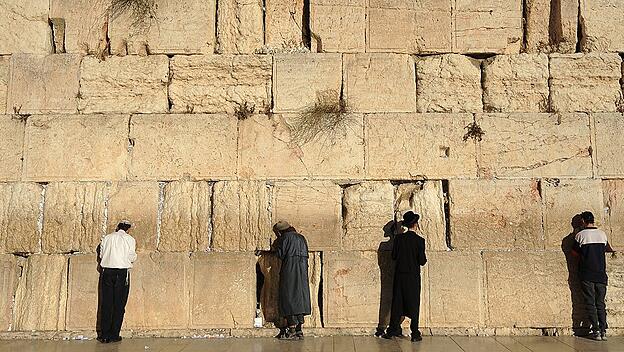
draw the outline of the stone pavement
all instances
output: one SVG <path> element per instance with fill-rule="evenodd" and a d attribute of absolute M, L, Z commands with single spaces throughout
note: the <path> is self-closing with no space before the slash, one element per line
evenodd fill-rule
<path fill-rule="evenodd" d="M 392 341 L 368 337 L 337 336 L 333 337 L 307 338 L 303 341 L 281 341 L 270 338 L 187 339 L 150 338 L 146 339 L 127 339 L 119 343 L 103 345 L 93 340 L 87 341 L 62 341 L 22 340 L 0 341 L 0 352 L 154 352 L 201 352 L 205 351 L 216 352 L 262 352 L 266 351 L 277 352 L 396 352 L 418 351 L 439 352 L 527 352 L 624 351 L 624 337 L 612 337 L 606 342 L 598 342 L 570 336 L 558 337 L 525 336 L 521 337 L 425 337 L 421 343 L 412 343 L 406 339 Z"/>

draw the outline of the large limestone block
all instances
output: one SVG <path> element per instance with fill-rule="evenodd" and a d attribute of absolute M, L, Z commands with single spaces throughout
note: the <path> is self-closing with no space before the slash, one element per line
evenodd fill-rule
<path fill-rule="evenodd" d="M 313 140 L 306 143 L 296 138 L 306 127 L 299 122 L 300 115 L 274 115 L 268 118 L 263 115 L 255 115 L 239 123 L 239 177 L 248 179 L 265 178 L 303 177 L 328 178 L 355 178 L 363 174 L 364 167 L 363 116 L 358 114 L 348 114 L 343 116 L 345 120 L 343 125 L 331 130 L 324 130 Z"/>
<path fill-rule="evenodd" d="M 111 18 L 109 25 L 109 32 L 111 53 L 115 55 L 136 54 L 181 54 L 214 53 L 215 39 L 215 26 L 216 0 L 179 0 L 175 1 L 167 0 L 154 0 L 154 19 L 150 19 L 146 25 L 133 25 L 135 19 L 131 12 L 125 12 L 115 18 Z"/>
<path fill-rule="evenodd" d="M 40 207 L 43 197 L 43 186 L 33 183 L 0 183 L 0 252 L 9 253 L 32 253 L 40 251 L 39 243 L 40 239 L 39 223 L 40 215 Z"/>
<path fill-rule="evenodd" d="M 265 45 L 271 48 L 276 49 L 303 48 L 303 32 L 304 0 L 268 0 L 264 2 L 265 6 L 264 23 L 264 37 Z"/>
<path fill-rule="evenodd" d="M 0 56 L 0 115 L 9 112 L 6 108 L 7 99 L 8 95 L 8 90 L 11 56 Z"/>
<path fill-rule="evenodd" d="M 299 111 L 306 108 L 311 108 L 320 98 L 330 94 L 338 102 L 342 83 L 342 58 L 340 54 L 320 54 L 309 53 L 305 54 L 286 54 L 274 56 L 273 79 L 274 112 Z"/>
<path fill-rule="evenodd" d="M 77 180 L 85 181 L 98 180 L 118 180 L 126 177 L 126 164 L 128 160 L 128 116 L 114 115 L 39 115 L 28 118 L 25 136 L 23 174 L 25 179 L 34 181 Z"/>
<path fill-rule="evenodd" d="M 19 331 L 41 330 L 46 331 L 64 330 L 67 299 L 67 292 L 68 258 L 63 255 L 31 255 L 25 263 L 16 291 L 12 330 Z"/>
<path fill-rule="evenodd" d="M 544 54 L 519 54 L 517 55 L 498 55 L 484 61 L 483 68 L 483 75 L 484 87 L 483 94 L 484 110 L 490 112 L 540 112 L 548 110 L 549 87 L 548 82 L 549 75 L 548 68 L 548 56 Z"/>
<path fill-rule="evenodd" d="M 74 0 L 70 1 L 62 0 L 50 0 L 50 17 L 53 21 L 59 19 L 64 33 L 64 47 L 59 48 L 56 44 L 56 52 L 60 52 L 101 55 L 106 49 L 108 22 L 107 5 L 105 1 L 82 0 Z M 60 29 L 54 28 L 55 34 Z M 64 49 L 64 51 L 59 51 L 59 49 Z"/>
<path fill-rule="evenodd" d="M 77 113 L 77 100 L 79 88 L 79 74 L 81 59 L 79 55 L 71 54 L 37 55 L 27 54 L 13 54 L 11 58 L 11 73 L 7 101 L 7 109 L 11 112 L 23 114 L 70 113 Z"/>
<path fill-rule="evenodd" d="M 624 34 L 621 29 L 624 27 L 624 18 L 622 14 L 624 11 L 624 2 L 617 0 L 580 0 L 580 20 L 583 35 L 581 39 L 581 47 L 583 51 L 591 51 L 602 52 L 606 51 L 613 52 L 624 52 Z"/>
<path fill-rule="evenodd" d="M 210 230 L 212 207 L 212 185 L 204 181 L 197 182 L 175 181 L 165 184 L 164 189 L 164 197 L 162 205 L 159 243 L 158 247 L 159 251 L 207 251 L 210 243 Z"/>
<path fill-rule="evenodd" d="M 576 49 L 579 5 L 578 0 L 560 0 L 556 1 L 546 0 L 529 0 L 524 3 L 526 21 L 526 52 L 533 53 L 545 52 L 574 53 Z"/>
<path fill-rule="evenodd" d="M 430 327 L 475 327 L 484 325 L 487 311 L 485 304 L 486 300 L 485 275 L 483 261 L 480 253 L 459 252 L 427 252 L 429 281 Z"/>
<path fill-rule="evenodd" d="M 339 52 L 343 53 L 364 52 L 365 48 L 366 18 L 366 4 L 364 0 L 312 0 L 310 3 L 310 27 L 312 43 L 312 51 L 321 52 Z"/>
<path fill-rule="evenodd" d="M 139 255 L 137 260 L 130 274 L 130 292 L 124 320 L 124 327 L 134 329 L 183 329 L 189 326 L 190 297 L 193 284 L 193 270 L 191 260 L 188 253 L 170 253 L 146 252 Z M 212 295 L 214 291 L 205 290 L 203 294 Z M 220 296 L 222 299 L 227 296 Z"/>
<path fill-rule="evenodd" d="M 306 237 L 310 251 L 325 250 L 336 250 L 341 248 L 342 220 L 342 190 L 339 186 L 330 182 L 316 181 L 307 181 L 289 182 L 284 181 L 275 183 L 272 204 L 272 220 L 276 222 L 282 220 L 287 221 Z"/>
<path fill-rule="evenodd" d="M 394 220 L 394 187 L 389 181 L 375 181 L 371 182 L 365 182 L 344 188 L 343 205 L 344 227 L 343 248 L 346 250 L 377 250 L 384 239 L 384 226 L 390 221 Z"/>
<path fill-rule="evenodd" d="M 556 249 L 561 248 L 563 239 L 574 231 L 573 230 L 571 223 L 574 216 L 584 211 L 591 211 L 595 216 L 597 226 L 601 227 L 605 224 L 604 213 L 602 182 L 601 180 L 569 180 L 549 179 L 542 183 L 542 193 L 544 200 L 544 228 L 546 244 L 546 249 Z"/>
<path fill-rule="evenodd" d="M 213 195 L 212 244 L 213 249 L 231 251 L 243 250 L 249 251 L 259 249 L 269 250 L 273 237 L 270 208 L 271 188 L 266 182 L 256 181 L 220 181 L 215 183 Z"/>
<path fill-rule="evenodd" d="M 251 54 L 262 47 L 264 40 L 264 20 L 263 3 L 259 1 L 229 0 L 223 0 L 218 2 L 217 13 L 217 52 L 225 54 Z"/>
<path fill-rule="evenodd" d="M 324 326 L 332 328 L 347 327 L 370 327 L 389 322 L 386 313 L 390 310 L 392 291 L 393 264 L 388 256 L 384 256 L 384 252 L 364 251 L 350 251 L 346 252 L 323 252 L 323 294 Z M 422 327 L 428 323 L 429 310 L 428 289 L 426 267 L 424 267 L 421 282 L 421 294 L 420 323 Z"/>
<path fill-rule="evenodd" d="M 607 256 L 607 273 L 609 280 L 609 284 L 605 301 L 607 309 L 608 318 L 608 323 L 611 328 L 624 326 L 624 262 L 620 253 L 615 258 L 610 255 Z"/>
<path fill-rule="evenodd" d="M 456 52 L 465 53 L 482 53 L 486 52 L 510 54 L 519 52 L 522 45 L 523 31 L 522 0 L 456 0 L 455 6 L 454 35 L 454 47 Z"/>
<path fill-rule="evenodd" d="M 136 241 L 137 250 L 151 250 L 156 249 L 157 243 L 157 222 L 160 199 L 160 185 L 156 182 L 117 182 L 112 184 L 108 201 L 107 228 L 108 233 L 115 231 L 117 225 L 123 220 L 131 221 L 132 227 L 129 231 Z"/>
<path fill-rule="evenodd" d="M 615 112 L 622 99 L 622 93 L 620 82 L 622 75 L 622 60 L 618 54 L 578 54 L 553 54 L 550 58 L 550 70 L 551 110 L 565 112 L 569 111 L 596 112 Z"/>
<path fill-rule="evenodd" d="M 17 272 L 18 272 L 16 257 L 12 255 L 0 255 L 0 330 L 7 331 L 11 325 L 12 321 L 13 301 L 18 278 Z"/>
<path fill-rule="evenodd" d="M 487 276 L 486 280 L 487 284 L 488 308 L 489 315 L 487 324 L 491 327 L 502 327 L 506 326 L 523 327 L 568 327 L 571 322 L 571 304 L 565 255 L 560 250 L 549 252 L 523 252 L 519 251 L 505 252 L 484 252 L 484 258 Z"/>
<path fill-rule="evenodd" d="M 416 90 L 415 71 L 413 59 L 409 55 L 373 53 L 374 54 L 344 54 L 344 70 L 343 75 L 344 93 L 347 104 L 352 111 L 361 112 L 416 112 Z"/>
<path fill-rule="evenodd" d="M 465 127 L 474 121 L 470 114 L 372 114 L 366 116 L 365 125 L 365 154 L 367 177 L 379 179 L 389 178 L 406 179 L 422 177 L 431 178 L 476 177 L 476 150 L 475 143 L 470 140 L 464 141 Z"/>
<path fill-rule="evenodd" d="M 173 104 L 171 108 L 172 112 L 204 112 L 213 113 L 226 112 L 232 114 L 241 105 L 245 103 L 254 107 L 256 112 L 264 111 L 271 103 L 272 57 L 265 55 L 204 55 L 200 56 L 176 56 L 171 61 L 171 69 L 172 79 L 169 89 L 169 98 Z"/>
<path fill-rule="evenodd" d="M 169 71 L 169 60 L 167 56 L 161 55 L 152 55 L 144 57 L 135 56 L 115 57 L 109 57 L 104 62 L 95 57 L 85 57 L 82 61 L 80 83 L 80 97 L 78 105 L 81 112 L 86 113 L 163 113 L 168 111 L 169 105 L 167 89 L 170 80 Z"/>
<path fill-rule="evenodd" d="M 3 153 L 0 153 L 0 181 L 17 181 L 21 179 L 22 171 L 22 163 L 24 144 L 24 139 L 25 123 L 19 119 L 9 115 L 0 115 L 0 149 Z"/>
<path fill-rule="evenodd" d="M 452 48 L 451 19 L 452 0 L 433 0 L 410 2 L 380 0 L 378 1 L 370 1 L 367 11 L 367 52 L 431 53 L 450 52 Z"/>
<path fill-rule="evenodd" d="M 516 113 L 512 114 L 486 114 L 477 116 L 477 121 L 485 133 L 481 142 L 479 165 L 481 174 L 492 177 L 592 177 L 592 168 L 589 117 L 584 114 L 559 114 Z"/>
<path fill-rule="evenodd" d="M 206 253 L 196 252 L 192 254 L 193 270 L 193 285 L 191 293 L 191 328 L 252 328 L 256 304 L 255 291 L 255 258 L 253 253 Z"/>
<path fill-rule="evenodd" d="M 621 132 L 624 128 L 624 114 L 616 113 L 610 114 L 594 114 L 594 132 L 596 136 L 595 141 L 595 162 L 597 166 L 597 171 L 598 175 L 604 178 L 616 178 L 624 176 L 624 136 Z"/>
<path fill-rule="evenodd" d="M 49 0 L 7 0 L 0 3 L 0 55 L 16 53 L 51 53 L 52 49 L 51 29 L 48 23 Z"/>
<path fill-rule="evenodd" d="M 233 177 L 236 172 L 237 138 L 237 121 L 235 117 L 227 115 L 205 115 L 151 114 L 132 117 L 130 127 L 130 137 L 134 144 L 131 154 L 130 174 L 132 178 L 143 180 L 160 180 L 177 179 L 182 177 L 203 178 L 226 178 Z"/>
<path fill-rule="evenodd" d="M 609 242 L 614 248 L 616 250 L 620 251 L 624 246 L 624 180 L 604 180 L 602 186 L 604 198 L 604 205 L 607 212 L 606 217 L 607 226 L 604 229 L 608 235 Z"/>
<path fill-rule="evenodd" d="M 483 111 L 481 83 L 481 70 L 479 61 L 462 55 L 450 54 L 426 57 L 416 62 L 418 112 L 479 112 Z"/>
<path fill-rule="evenodd" d="M 78 182 L 52 182 L 46 188 L 43 219 L 42 245 L 44 253 L 95 252 L 101 238 L 105 233 L 105 212 L 108 189 L 106 183 Z"/>
<path fill-rule="evenodd" d="M 394 207 L 396 220 L 400 222 L 407 211 L 412 211 L 420 215 L 419 225 L 420 235 L 424 237 L 426 241 L 426 248 L 429 250 L 447 250 L 446 228 L 445 201 L 445 196 L 443 188 L 442 181 L 427 180 L 423 182 L 407 183 L 402 183 L 396 186 Z"/>
<path fill-rule="evenodd" d="M 450 213 L 452 244 L 456 249 L 543 249 L 542 228 L 542 201 L 540 195 L 538 182 L 534 180 L 450 180 L 449 185 L 449 193 L 451 198 Z"/>
<path fill-rule="evenodd" d="M 73 255 L 69 257 L 69 268 L 66 325 L 67 330 L 96 330 L 97 324 L 97 315 L 99 304 L 99 295 L 98 297 L 99 283 L 98 260 L 95 254 L 85 254 L 83 255 Z M 135 293 L 134 284 L 132 280 L 130 296 Z"/>

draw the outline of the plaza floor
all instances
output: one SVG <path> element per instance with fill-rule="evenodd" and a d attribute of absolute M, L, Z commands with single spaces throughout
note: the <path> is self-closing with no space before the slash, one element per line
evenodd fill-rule
<path fill-rule="evenodd" d="M 7 340 L 0 341 L 0 352 L 6 352 L 140 352 L 260 352 L 395 352 L 421 351 L 436 352 L 527 352 L 624 351 L 624 337 L 611 337 L 607 342 L 600 342 L 574 337 L 425 337 L 420 343 L 411 343 L 408 339 L 386 340 L 370 337 L 335 336 L 331 337 L 307 338 L 303 341 L 281 341 L 270 338 L 189 339 L 150 338 L 146 339 L 126 339 L 119 343 L 109 344 L 101 344 L 94 340 L 84 341 Z"/>

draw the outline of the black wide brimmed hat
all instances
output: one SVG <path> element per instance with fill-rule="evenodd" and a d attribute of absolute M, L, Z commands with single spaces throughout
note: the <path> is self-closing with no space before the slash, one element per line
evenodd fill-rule
<path fill-rule="evenodd" d="M 418 223 L 420 216 L 412 211 L 407 211 L 403 216 L 403 226 L 408 227 L 410 227 L 415 224 Z"/>

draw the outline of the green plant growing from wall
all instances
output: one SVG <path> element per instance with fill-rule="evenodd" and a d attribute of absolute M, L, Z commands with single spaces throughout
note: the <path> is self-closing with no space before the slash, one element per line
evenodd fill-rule
<path fill-rule="evenodd" d="M 314 104 L 306 108 L 292 120 L 291 127 L 291 136 L 294 142 L 301 145 L 320 139 L 334 143 L 349 127 L 354 121 L 346 102 L 336 90 L 329 90 L 317 93 L 317 98 Z"/>
<path fill-rule="evenodd" d="M 468 140 L 468 139 L 472 139 L 476 141 L 481 141 L 484 135 L 485 135 L 485 131 L 475 122 L 473 122 L 468 125 L 464 128 L 468 131 L 463 135 L 463 140 L 464 142 Z"/>

